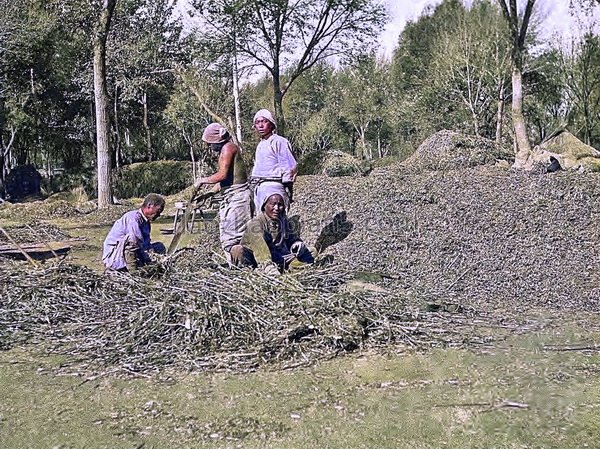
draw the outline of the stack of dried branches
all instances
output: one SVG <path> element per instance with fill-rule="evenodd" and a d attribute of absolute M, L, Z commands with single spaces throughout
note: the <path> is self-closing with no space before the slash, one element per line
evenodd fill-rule
<path fill-rule="evenodd" d="M 353 275 L 334 266 L 309 269 L 275 279 L 255 272 L 217 267 L 203 267 L 187 272 L 170 270 L 160 279 L 135 278 L 127 275 L 103 276 L 83 267 L 64 265 L 48 265 L 42 268 L 28 268 L 15 264 L 0 265 L 0 344 L 6 348 L 18 341 L 42 342 L 54 351 L 83 357 L 103 364 L 122 366 L 129 370 L 150 370 L 172 365 L 194 369 L 248 370 L 267 363 L 282 366 L 304 364 L 350 350 L 385 346 L 395 343 L 428 346 L 487 342 L 486 333 L 461 332 L 461 328 L 472 329 L 477 322 L 491 324 L 496 320 L 468 309 L 429 308 L 415 305 L 399 296 L 375 290 L 350 291 L 345 287 Z"/>

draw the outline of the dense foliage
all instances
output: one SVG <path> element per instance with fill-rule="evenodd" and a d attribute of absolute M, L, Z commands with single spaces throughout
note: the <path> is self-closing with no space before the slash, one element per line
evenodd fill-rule
<path fill-rule="evenodd" d="M 305 11 L 295 11 L 294 24 L 279 30 L 285 43 L 263 66 L 269 68 L 266 74 L 255 71 L 266 39 L 256 34 L 258 16 L 244 18 L 243 10 L 254 3 L 230 0 L 198 1 L 191 8 L 194 18 L 168 0 L 118 0 L 107 44 L 107 86 L 110 108 L 110 144 L 113 169 L 137 162 L 167 159 L 196 162 L 208 157 L 200 140 L 202 129 L 213 120 L 221 121 L 233 130 L 239 122 L 241 143 L 249 160 L 256 141 L 250 125 L 254 111 L 265 106 L 273 110 L 282 100 L 281 118 L 285 118 L 285 133 L 292 142 L 298 159 L 323 160 L 318 156 L 332 150 L 346 152 L 360 159 L 371 161 L 409 156 L 429 135 L 444 128 L 511 144 L 513 135 L 510 119 L 511 86 L 510 41 L 497 1 L 476 0 L 467 7 L 460 0 L 446 0 L 405 26 L 391 60 L 377 55 L 372 27 L 381 24 L 385 17 L 372 0 L 337 2 L 357 33 L 344 33 L 344 40 L 314 44 L 332 58 L 325 59 L 314 53 L 309 61 L 300 61 L 303 36 L 298 27 L 317 31 L 319 15 L 315 8 L 328 2 L 308 2 Z M 7 172 L 15 166 L 32 163 L 48 175 L 58 168 L 72 172 L 85 172 L 96 165 L 92 56 L 94 1 L 0 0 L 0 179 L 0 197 Z M 539 21 L 532 21 L 523 61 L 524 109 L 530 139 L 534 145 L 559 127 L 568 127 L 577 137 L 596 148 L 600 147 L 600 39 L 589 22 L 579 21 L 579 37 L 566 44 L 555 38 L 550 44 L 539 39 Z M 281 9 L 286 2 L 265 0 L 260 3 L 270 15 L 289 13 Z M 189 24 L 209 22 L 218 27 L 194 27 Z M 320 169 L 308 162 L 302 166 L 309 172 Z M 356 17 L 372 21 L 359 28 Z M 580 7 L 599 8 L 580 1 Z"/>

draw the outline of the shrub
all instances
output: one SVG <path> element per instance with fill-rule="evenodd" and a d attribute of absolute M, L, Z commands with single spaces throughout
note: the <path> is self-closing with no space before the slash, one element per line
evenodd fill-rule
<path fill-rule="evenodd" d="M 359 175 L 361 176 L 369 172 L 371 168 L 369 164 L 363 161 L 361 161 L 355 157 L 341 151 L 333 150 L 326 153 L 322 165 L 322 173 L 327 176 L 334 177 Z"/>
<path fill-rule="evenodd" d="M 113 183 L 114 195 L 119 198 L 130 198 L 134 197 L 141 198 L 152 192 L 159 193 L 165 195 L 170 195 L 180 191 L 187 187 L 193 182 L 192 167 L 191 162 L 162 160 L 157 161 L 132 164 L 121 168 L 113 173 Z"/>

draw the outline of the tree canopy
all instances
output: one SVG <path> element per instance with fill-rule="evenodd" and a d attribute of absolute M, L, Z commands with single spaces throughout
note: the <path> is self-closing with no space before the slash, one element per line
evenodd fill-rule
<path fill-rule="evenodd" d="M 492 139 L 508 146 L 522 138 L 514 124 L 514 109 L 520 100 L 526 144 L 533 145 L 564 125 L 589 145 L 600 147 L 599 43 L 588 11 L 599 4 L 585 0 L 572 3 L 571 12 L 589 19 L 575 22 L 581 31 L 567 45 L 559 40 L 541 41 L 532 21 L 524 32 L 525 11 L 517 10 L 515 1 L 482 0 L 466 3 L 456 0 L 444 0 L 404 26 L 391 60 L 377 54 L 377 39 L 387 18 L 383 6 L 374 0 L 306 1 L 196 0 L 192 11 L 199 25 L 192 30 L 169 0 L 115 0 L 114 16 L 106 37 L 105 62 L 106 158 L 102 162 L 105 172 L 136 162 L 163 159 L 202 161 L 208 153 L 200 138 L 204 126 L 218 119 L 234 133 L 237 127 L 247 149 L 257 142 L 250 123 L 257 108 L 272 107 L 298 158 L 313 161 L 329 150 L 340 150 L 369 161 L 406 157 L 432 133 L 445 128 Z M 81 183 L 95 184 L 99 170 L 97 116 L 99 101 L 94 94 L 94 25 L 99 17 L 101 2 L 52 0 L 0 0 L 0 183 L 0 196 L 6 174 L 15 166 L 32 163 L 50 177 L 56 170 L 72 172 Z M 520 67 L 521 98 L 515 98 L 514 67 Z M 534 17 L 533 0 L 529 17 Z M 243 156 L 252 159 L 252 150 Z"/>

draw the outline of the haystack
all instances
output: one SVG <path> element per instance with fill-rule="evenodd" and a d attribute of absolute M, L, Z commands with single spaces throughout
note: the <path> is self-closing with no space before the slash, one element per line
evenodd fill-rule
<path fill-rule="evenodd" d="M 566 129 L 560 129 L 552 134 L 533 150 L 532 159 L 534 163 L 543 164 L 549 164 L 552 158 L 558 160 L 562 169 L 586 172 L 593 172 L 600 171 L 600 151 L 584 143 Z"/>
<path fill-rule="evenodd" d="M 406 166 L 424 169 L 437 170 L 458 169 L 482 165 L 490 165 L 502 160 L 512 160 L 514 156 L 512 150 L 496 143 L 496 142 L 486 138 L 471 136 L 448 130 L 442 130 L 427 138 L 419 147 L 416 152 L 402 164 Z"/>
<path fill-rule="evenodd" d="M 361 161 L 357 158 L 345 152 L 337 150 L 331 150 L 326 153 L 322 163 L 322 174 L 332 177 L 349 176 L 357 175 L 361 176 L 366 174 L 370 171 L 370 167 L 365 163 Z"/>

